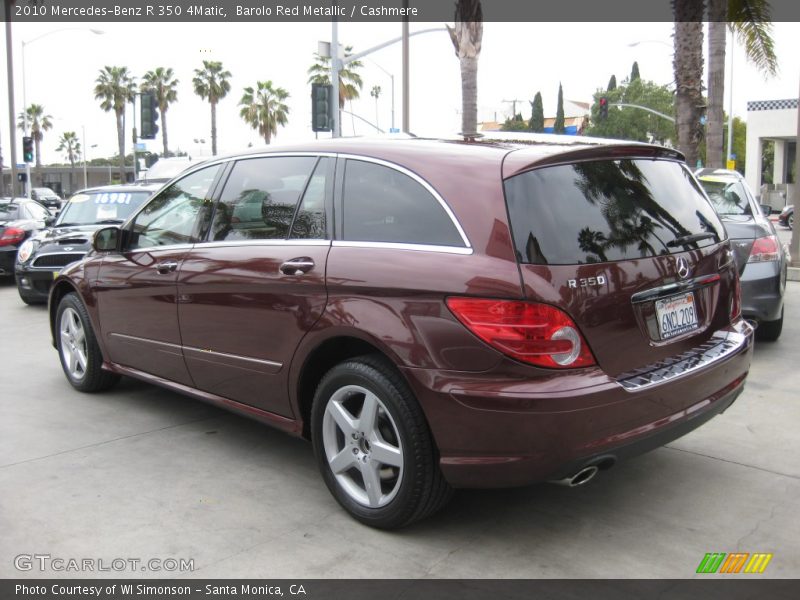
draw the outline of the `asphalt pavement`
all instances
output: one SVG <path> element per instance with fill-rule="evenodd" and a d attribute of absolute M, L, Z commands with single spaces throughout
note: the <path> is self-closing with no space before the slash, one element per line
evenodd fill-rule
<path fill-rule="evenodd" d="M 758 343 L 745 392 L 727 412 L 668 446 L 616 465 L 583 488 L 571 489 L 545 484 L 514 490 L 460 491 L 442 513 L 398 533 L 372 530 L 350 519 L 333 500 L 318 474 L 309 443 L 160 388 L 125 379 L 111 392 L 93 395 L 76 392 L 66 382 L 50 340 L 45 308 L 24 306 L 11 282 L 0 283 L 0 318 L 3 350 L 0 368 L 0 577 L 397 578 L 692 578 L 706 552 L 768 552 L 774 555 L 761 577 L 796 577 L 800 570 L 800 519 L 796 516 L 800 491 L 800 351 L 800 282 L 788 283 L 784 331 L 778 343 Z M 68 570 L 70 559 L 91 561 L 95 571 Z M 116 569 L 120 559 L 161 562 Z M 193 570 L 165 563 L 168 559 L 193 561 Z"/>

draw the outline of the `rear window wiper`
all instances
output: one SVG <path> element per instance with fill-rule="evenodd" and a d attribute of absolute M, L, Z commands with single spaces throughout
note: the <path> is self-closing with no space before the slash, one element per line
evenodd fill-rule
<path fill-rule="evenodd" d="M 703 240 L 713 238 L 718 239 L 717 233 L 711 232 L 706 232 L 702 233 L 692 234 L 679 237 L 666 243 L 667 247 L 675 247 L 693 243 Z"/>

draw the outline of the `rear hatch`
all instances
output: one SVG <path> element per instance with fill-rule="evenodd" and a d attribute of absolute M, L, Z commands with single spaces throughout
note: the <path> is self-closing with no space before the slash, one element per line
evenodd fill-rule
<path fill-rule="evenodd" d="M 672 155 L 647 146 L 627 148 L 616 146 L 563 155 L 519 168 L 519 156 L 511 163 L 518 165 L 512 173 L 505 172 L 505 192 L 514 242 L 526 298 L 558 307 L 572 317 L 603 371 L 614 377 L 700 346 L 717 330 L 729 324 L 736 274 L 724 227 L 688 169 Z"/>

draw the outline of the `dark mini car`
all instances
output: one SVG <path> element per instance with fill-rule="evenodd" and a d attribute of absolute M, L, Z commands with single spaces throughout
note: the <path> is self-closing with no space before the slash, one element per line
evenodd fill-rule
<path fill-rule="evenodd" d="M 109 224 L 120 224 L 135 210 L 139 208 L 159 186 L 119 185 L 109 185 L 81 191 L 72 196 L 51 227 L 38 233 L 20 247 L 14 271 L 20 297 L 26 304 L 46 303 L 51 284 L 60 271 L 67 265 L 83 258 L 91 248 L 91 238 L 94 231 Z"/>
<path fill-rule="evenodd" d="M 743 389 L 752 353 L 752 328 L 741 318 L 737 267 L 723 225 L 678 152 L 650 145 L 544 136 L 524 147 L 506 143 L 423 140 L 336 140 L 213 159 L 173 180 L 121 226 L 99 229 L 94 238 L 95 254 L 62 270 L 50 293 L 52 337 L 69 384 L 81 391 L 102 391 L 124 374 L 171 389 L 254 418 L 311 441 L 325 483 L 341 506 L 362 523 L 384 528 L 400 527 L 431 514 L 445 504 L 453 488 L 519 486 L 552 479 L 579 486 L 620 459 L 658 447 L 692 430 L 729 407 Z"/>
<path fill-rule="evenodd" d="M 33 235 L 39 230 L 44 228 L 52 217 L 46 208 L 36 201 L 25 198 L 0 198 L 0 277 L 8 277 L 14 275 L 14 266 L 18 250 Z"/>
<path fill-rule="evenodd" d="M 40 188 L 31 188 L 31 198 L 38 201 L 49 209 L 55 214 L 62 208 L 63 200 L 52 189 L 45 187 Z"/>
<path fill-rule="evenodd" d="M 741 278 L 743 316 L 757 324 L 756 335 L 759 340 L 774 341 L 780 337 L 783 323 L 784 301 L 788 264 L 788 259 L 773 224 L 765 215 L 741 175 L 720 170 L 709 173 L 701 173 L 698 178 L 724 224 L 728 233 Z"/>

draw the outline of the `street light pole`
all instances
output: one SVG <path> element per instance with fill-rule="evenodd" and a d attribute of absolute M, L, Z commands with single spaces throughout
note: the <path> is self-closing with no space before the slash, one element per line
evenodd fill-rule
<path fill-rule="evenodd" d="M 731 45 L 730 58 L 731 62 L 730 69 L 729 94 L 728 133 L 726 163 L 725 168 L 727 168 L 727 161 L 733 160 L 732 155 L 733 129 L 733 87 L 734 65 L 735 36 L 731 30 Z"/>
<path fill-rule="evenodd" d="M 29 135 L 28 109 L 26 93 L 26 79 L 25 52 L 27 45 L 31 44 L 44 37 L 57 33 L 70 30 L 87 30 L 96 35 L 101 35 L 106 32 L 97 29 L 81 27 L 68 27 L 52 30 L 44 33 L 27 41 L 22 40 L 22 75 L 23 97 L 23 129 L 25 137 Z M 31 196 L 31 186 L 30 163 L 25 160 L 26 180 L 26 194 L 29 199 Z M 12 123 L 13 121 L 13 110 L 12 112 Z"/>
<path fill-rule="evenodd" d="M 7 61 L 8 101 L 9 111 L 10 155 L 11 177 L 10 185 L 11 189 L 11 196 L 15 196 L 14 190 L 17 183 L 17 165 L 15 126 L 14 83 L 13 70 L 12 35 L 10 12 L 11 14 L 11 4 L 8 2 L 3 2 L 3 14 L 5 22 L 5 30 Z M 0 171 L 0 178 L 2 174 Z"/>

